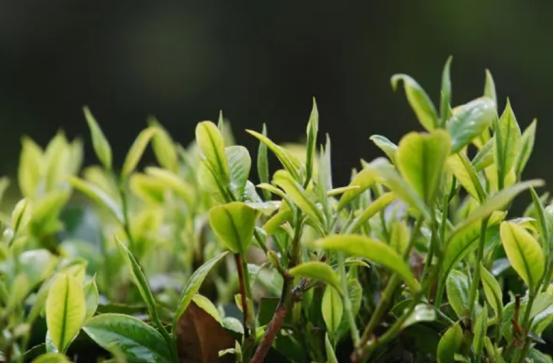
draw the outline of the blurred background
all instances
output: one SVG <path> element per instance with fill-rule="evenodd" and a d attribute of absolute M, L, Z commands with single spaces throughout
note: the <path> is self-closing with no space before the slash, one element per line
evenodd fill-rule
<path fill-rule="evenodd" d="M 381 154 L 367 138 L 374 133 L 386 135 L 395 142 L 407 131 L 421 129 L 401 92 L 393 93 L 389 80 L 392 74 L 402 72 L 412 75 L 437 103 L 442 65 L 449 55 L 454 55 L 452 74 L 454 104 L 464 103 L 482 94 L 485 67 L 494 74 L 502 108 L 508 95 L 523 129 L 535 116 L 539 119 L 535 149 L 524 177 L 541 177 L 552 189 L 552 63 L 552 1 L 440 1 L 152 1 L 148 2 L 0 1 L 0 175 L 13 175 L 17 167 L 21 135 L 29 135 L 43 145 L 61 128 L 71 137 L 85 138 L 87 163 L 95 162 L 81 107 L 89 104 L 113 146 L 118 164 L 149 114 L 156 115 L 177 141 L 186 144 L 194 138 L 194 126 L 199 120 L 216 119 L 220 108 L 231 122 L 238 141 L 254 152 L 257 144 L 244 132 L 245 128 L 260 129 L 263 121 L 268 124 L 270 137 L 279 142 L 301 141 L 314 95 L 317 99 L 320 112 L 320 131 L 331 134 L 336 184 L 344 183 L 361 158 L 371 160 Z"/>

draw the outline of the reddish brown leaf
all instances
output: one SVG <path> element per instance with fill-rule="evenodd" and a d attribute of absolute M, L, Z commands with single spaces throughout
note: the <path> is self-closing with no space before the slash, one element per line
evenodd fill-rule
<path fill-rule="evenodd" d="M 225 362 L 233 359 L 227 355 L 223 357 L 218 356 L 219 351 L 234 347 L 234 338 L 211 316 L 191 301 L 186 310 L 179 318 L 176 328 L 177 348 L 179 359 L 184 362 Z"/>

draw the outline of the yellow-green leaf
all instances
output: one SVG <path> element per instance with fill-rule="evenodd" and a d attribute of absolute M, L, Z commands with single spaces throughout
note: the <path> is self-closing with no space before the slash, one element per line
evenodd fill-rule
<path fill-rule="evenodd" d="M 301 168 L 302 168 L 301 162 L 291 153 L 282 147 L 276 144 L 263 134 L 257 132 L 252 130 L 247 130 L 245 131 L 252 135 L 265 145 L 272 151 L 283 166 L 293 177 L 296 181 L 300 181 Z"/>
<path fill-rule="evenodd" d="M 154 117 L 149 120 L 149 125 L 157 128 L 158 132 L 154 136 L 152 140 L 152 147 L 159 164 L 163 167 L 173 172 L 176 172 L 178 168 L 178 161 L 177 152 L 174 141 L 169 134 L 160 124 Z"/>
<path fill-rule="evenodd" d="M 140 160 L 147 146 L 150 141 L 159 130 L 155 127 L 148 127 L 139 133 L 139 134 L 131 146 L 128 152 L 123 165 L 121 173 L 123 177 L 127 177 L 134 171 Z"/>
<path fill-rule="evenodd" d="M 322 281 L 330 285 L 335 288 L 338 292 L 342 292 L 340 285 L 340 279 L 337 273 L 327 264 L 323 262 L 317 261 L 310 261 L 298 265 L 290 269 L 288 272 L 291 276 L 297 276 L 306 277 Z"/>
<path fill-rule="evenodd" d="M 327 286 L 324 292 L 321 305 L 322 309 L 322 315 L 328 331 L 334 333 L 338 330 L 342 319 L 343 313 L 343 304 L 341 296 L 332 286 Z"/>
<path fill-rule="evenodd" d="M 436 130 L 429 134 L 419 133 L 412 132 L 407 135 L 400 141 L 396 157 L 398 167 L 402 175 L 420 195 L 426 203 L 430 204 L 433 200 L 440 178 L 442 174 L 445 162 L 450 152 L 450 136 L 443 130 Z"/>
<path fill-rule="evenodd" d="M 254 231 L 257 215 L 257 211 L 244 203 L 240 202 L 232 202 L 227 204 L 217 206 L 212 208 L 209 213 L 209 222 L 214 232 L 225 246 L 226 248 L 235 253 L 244 254 L 246 251 L 252 239 Z"/>
<path fill-rule="evenodd" d="M 343 235 L 332 235 L 314 242 L 314 246 L 322 249 L 335 250 L 341 251 L 352 256 L 364 257 L 374 262 L 386 267 L 400 275 L 412 291 L 419 291 L 420 285 L 414 277 L 409 267 L 406 263 L 396 251 L 385 243 L 375 240 L 365 236 L 352 234 L 345 234 Z"/>
<path fill-rule="evenodd" d="M 500 233 L 503 246 L 507 256 L 512 266 L 519 276 L 523 279 L 530 289 L 534 290 L 541 279 L 545 266 L 544 256 L 540 245 L 531 234 L 518 224 L 511 222 L 503 222 L 500 227 Z"/>
<path fill-rule="evenodd" d="M 110 145 L 101 129 L 98 124 L 95 118 L 86 105 L 83 110 L 91 135 L 94 150 L 98 158 L 102 164 L 106 169 L 111 169 L 112 163 L 112 153 Z"/>
<path fill-rule="evenodd" d="M 46 302 L 46 319 L 49 335 L 53 343 L 58 350 L 63 353 L 66 351 L 69 345 L 78 334 L 85 318 L 86 312 L 86 306 L 85 297 L 82 285 L 77 279 L 67 274 L 59 274 L 50 287 Z"/>
<path fill-rule="evenodd" d="M 358 196 L 373 184 L 375 183 L 378 177 L 378 173 L 375 169 L 371 168 L 365 168 L 356 175 L 352 180 L 349 185 L 351 187 L 357 187 L 356 189 L 352 189 L 345 192 L 341 197 L 337 206 L 337 210 L 340 210 L 344 207 L 351 201 Z"/>
<path fill-rule="evenodd" d="M 322 212 L 317 207 L 314 202 L 310 200 L 301 185 L 285 170 L 279 170 L 274 174 L 273 183 L 285 191 L 287 197 L 291 200 L 306 214 L 316 223 L 323 224 L 324 222 L 324 218 Z"/>
<path fill-rule="evenodd" d="M 496 104 L 492 99 L 485 97 L 481 97 L 453 109 L 453 115 L 446 123 L 446 127 L 452 139 L 452 151 L 457 152 L 483 133 L 492 123 L 496 116 Z"/>
<path fill-rule="evenodd" d="M 403 81 L 407 99 L 422 126 L 429 131 L 438 126 L 438 116 L 435 107 L 427 94 L 419 84 L 414 79 L 407 75 L 403 74 L 397 74 L 391 77 L 392 90 L 396 90 L 399 81 Z"/>

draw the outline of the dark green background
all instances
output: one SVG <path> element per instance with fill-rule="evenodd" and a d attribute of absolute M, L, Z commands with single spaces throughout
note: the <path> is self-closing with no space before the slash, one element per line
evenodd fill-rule
<path fill-rule="evenodd" d="M 107 2 L 73 1 L 0 1 L 0 174 L 13 174 L 16 168 L 20 135 L 27 134 L 44 144 L 61 127 L 70 135 L 87 138 L 87 161 L 92 163 L 93 158 L 81 106 L 89 104 L 113 145 L 119 162 L 136 134 L 144 125 L 147 114 L 156 114 L 179 142 L 186 143 L 193 139 L 195 122 L 205 119 L 215 119 L 220 108 L 231 121 L 239 141 L 254 150 L 255 142 L 243 132 L 244 127 L 259 129 L 262 121 L 268 122 L 270 136 L 277 141 L 295 141 L 303 135 L 312 97 L 317 96 L 321 118 L 320 130 L 332 134 L 333 160 L 338 182 L 344 182 L 351 167 L 358 165 L 359 158 L 372 159 L 381 154 L 368 140 L 369 134 L 380 133 L 395 141 L 409 130 L 420 129 L 402 93 L 392 93 L 388 79 L 395 72 L 405 72 L 415 77 L 437 101 L 441 68 L 448 55 L 454 55 L 453 71 L 454 103 L 462 103 L 481 95 L 485 68 L 491 68 L 502 102 L 509 96 L 520 123 L 525 127 L 534 116 L 539 118 L 536 146 L 525 177 L 541 177 L 552 186 L 552 1 L 285 1 Z"/>

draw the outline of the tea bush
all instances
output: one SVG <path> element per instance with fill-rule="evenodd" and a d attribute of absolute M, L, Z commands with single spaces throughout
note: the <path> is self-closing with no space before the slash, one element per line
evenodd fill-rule
<path fill-rule="evenodd" d="M 136 361 L 155 362 L 194 361 L 462 361 L 513 361 L 552 362 L 552 204 L 547 193 L 539 195 L 540 180 L 521 181 L 522 172 L 533 150 L 536 121 L 522 132 L 508 101 L 499 116 L 493 77 L 487 71 L 483 96 L 458 106 L 451 107 L 450 59 L 444 67 L 438 111 L 422 87 L 407 74 L 392 76 L 393 89 L 403 87 L 409 104 L 426 132 L 410 132 L 396 144 L 380 134 L 369 137 L 386 155 L 361 164 L 346 187 L 333 185 L 330 136 L 319 146 L 318 111 L 315 101 L 306 128 L 306 144 L 286 147 L 273 143 L 264 124 L 261 132 L 246 131 L 260 142 L 255 157 L 257 176 L 252 173 L 252 156 L 246 148 L 235 144 L 228 123 L 220 113 L 218 124 L 206 120 L 196 125 L 196 142 L 187 147 L 179 146 L 155 119 L 136 137 L 121 166 L 116 166 L 109 142 L 89 109 L 83 109 L 99 164 L 82 168 L 82 143 L 58 133 L 44 149 L 28 138 L 23 138 L 17 180 L 22 197 L 1 219 L 3 233 L 0 248 L 0 361 Z M 522 193 L 531 202 L 522 214 L 509 213 L 513 199 Z M 139 169 L 140 159 L 150 145 L 158 165 Z M 280 169 L 270 173 L 268 160 L 275 157 Z"/>

